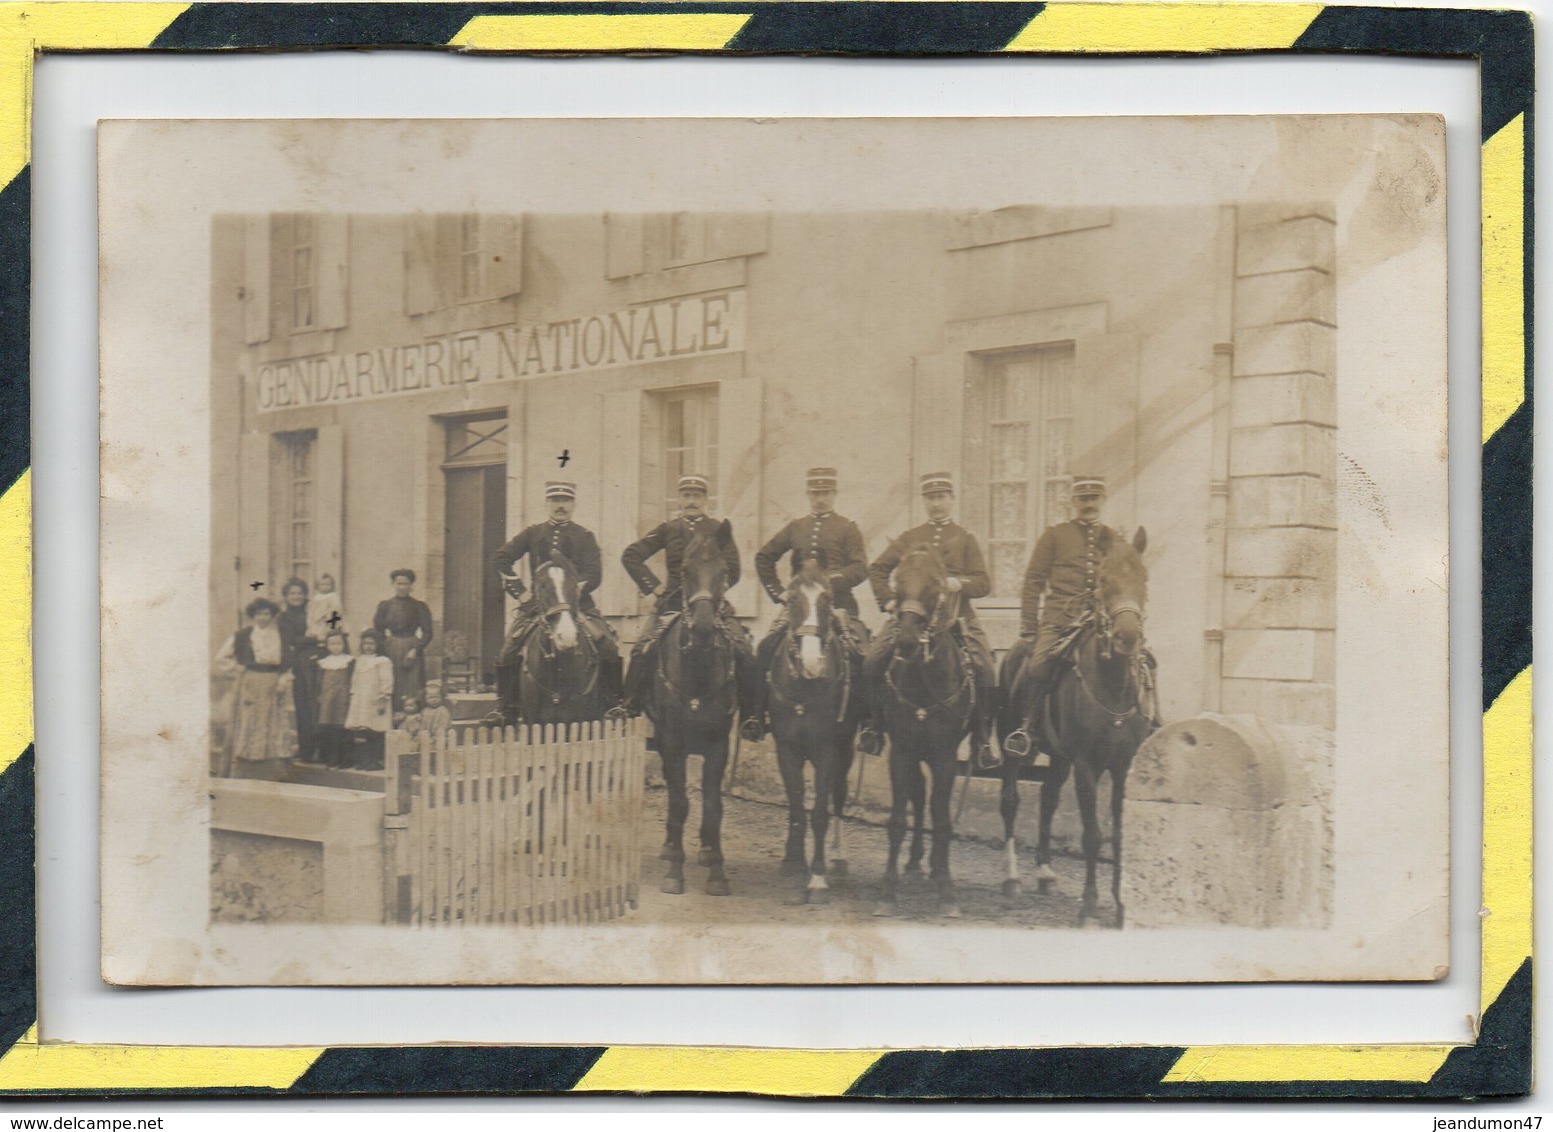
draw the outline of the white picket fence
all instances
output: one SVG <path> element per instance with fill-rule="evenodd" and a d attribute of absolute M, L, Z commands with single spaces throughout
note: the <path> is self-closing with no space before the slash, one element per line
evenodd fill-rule
<path fill-rule="evenodd" d="M 636 906 L 640 875 L 644 747 L 638 723 L 595 723 L 513 729 L 453 729 L 439 736 L 390 733 L 386 763 L 390 829 L 402 831 L 392 852 L 397 878 L 392 896 L 399 922 L 428 927 L 515 924 L 589 923 L 615 919 Z"/>

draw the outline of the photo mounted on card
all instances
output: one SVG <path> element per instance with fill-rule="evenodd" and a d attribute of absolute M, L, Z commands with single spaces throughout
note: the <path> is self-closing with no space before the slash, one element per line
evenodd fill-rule
<path fill-rule="evenodd" d="M 126 985 L 974 983 L 1440 979 L 1449 965 L 1444 125 L 1437 116 L 790 120 L 116 121 L 100 125 L 102 416 L 102 971 Z"/>

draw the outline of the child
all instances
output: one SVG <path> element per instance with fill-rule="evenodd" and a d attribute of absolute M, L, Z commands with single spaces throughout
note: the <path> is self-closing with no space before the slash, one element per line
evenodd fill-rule
<path fill-rule="evenodd" d="M 380 770 L 384 767 L 385 736 L 392 722 L 393 665 L 389 658 L 380 654 L 381 640 L 375 629 L 365 629 L 359 636 L 360 655 L 355 659 L 350 682 L 350 700 L 345 726 L 363 740 L 363 752 L 355 764 L 361 769 Z"/>
<path fill-rule="evenodd" d="M 431 736 L 433 742 L 440 744 L 445 742 L 445 735 L 452 725 L 451 710 L 444 704 L 441 681 L 429 681 L 426 688 L 425 707 L 421 715 L 422 732 Z"/>
<path fill-rule="evenodd" d="M 315 661 L 315 680 L 317 688 L 316 755 L 312 761 L 321 762 L 331 767 L 341 767 L 349 764 L 351 740 L 345 726 L 349 709 L 351 681 L 354 661 L 350 654 L 345 632 L 335 629 L 326 631 L 322 639 L 325 654 Z"/>
<path fill-rule="evenodd" d="M 307 635 L 321 642 L 331 630 L 343 630 L 344 622 L 343 604 L 335 588 L 335 581 L 332 575 L 324 574 L 319 576 L 316 588 L 307 601 L 306 611 Z"/>
<path fill-rule="evenodd" d="M 419 698 L 412 693 L 405 696 L 403 712 L 395 712 L 395 728 L 406 731 L 412 738 L 418 736 L 422 728 L 422 708 Z"/>

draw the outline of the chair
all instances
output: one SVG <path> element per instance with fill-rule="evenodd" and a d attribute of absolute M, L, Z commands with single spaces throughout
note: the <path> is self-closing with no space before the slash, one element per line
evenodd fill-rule
<path fill-rule="evenodd" d="M 479 690 L 481 673 L 481 657 L 470 652 L 467 634 L 459 630 L 452 630 L 444 633 L 442 641 L 443 647 L 443 680 L 445 692 L 474 692 Z"/>

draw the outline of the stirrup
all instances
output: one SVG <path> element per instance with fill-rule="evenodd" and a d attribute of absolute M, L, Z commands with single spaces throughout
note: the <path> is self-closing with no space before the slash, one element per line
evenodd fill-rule
<path fill-rule="evenodd" d="M 857 749 L 864 754 L 872 756 L 879 755 L 883 750 L 882 736 L 870 725 L 866 725 L 860 729 L 857 738 Z"/>
<path fill-rule="evenodd" d="M 480 726 L 488 728 L 503 728 L 514 725 L 515 721 L 504 712 L 498 709 L 487 714 L 480 720 Z"/>
<path fill-rule="evenodd" d="M 974 755 L 978 769 L 987 770 L 995 769 L 1001 766 L 1004 760 L 997 747 L 986 739 L 973 739 Z"/>
<path fill-rule="evenodd" d="M 603 718 L 606 722 L 615 723 L 622 723 L 631 718 L 631 712 L 622 704 L 618 704 L 606 711 Z"/>
<path fill-rule="evenodd" d="M 740 726 L 740 737 L 746 741 L 755 742 L 761 740 L 766 735 L 766 729 L 763 723 L 757 717 L 750 717 L 743 720 Z"/>
<path fill-rule="evenodd" d="M 1034 747 L 1031 735 L 1025 727 L 1021 727 L 1004 738 L 1002 745 L 1003 752 L 1009 757 L 1016 760 L 1022 760 L 1029 757 Z"/>

